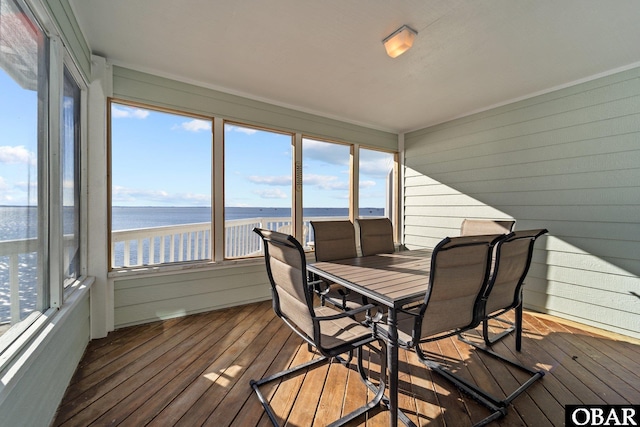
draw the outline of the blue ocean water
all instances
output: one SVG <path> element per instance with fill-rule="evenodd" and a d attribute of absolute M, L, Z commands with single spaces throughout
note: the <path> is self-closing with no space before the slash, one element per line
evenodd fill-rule
<path fill-rule="evenodd" d="M 211 222 L 211 208 L 207 207 L 112 207 L 112 231 L 170 225 Z M 245 207 L 225 207 L 225 220 L 266 217 L 291 217 L 291 208 Z M 304 208 L 303 217 L 348 217 L 348 208 Z M 384 208 L 360 208 L 360 217 L 384 216 Z"/>
<path fill-rule="evenodd" d="M 159 226 L 207 222 L 211 222 L 211 207 L 112 207 L 112 231 Z M 38 232 L 38 213 L 36 207 L 12 206 L 0 206 L 0 241 L 13 240 L 36 237 Z M 229 220 L 260 217 L 291 217 L 291 208 L 243 207 L 226 207 L 225 212 L 225 219 Z M 348 208 L 304 208 L 303 217 L 348 217 Z M 360 208 L 360 217 L 384 216 L 384 208 Z"/>
<path fill-rule="evenodd" d="M 24 207 L 0 206 L 0 324 L 10 320 L 10 294 L 9 287 L 10 257 L 7 253 L 3 254 L 2 242 L 38 238 L 38 207 Z M 211 208 L 207 207 L 112 207 L 112 231 L 127 230 L 160 226 L 211 222 Z M 35 310 L 36 299 L 35 294 L 37 275 L 38 253 L 19 254 L 18 265 L 20 303 L 20 310 L 22 319 Z M 225 212 L 225 220 L 253 218 L 291 218 L 291 208 L 243 207 L 226 207 Z M 348 217 L 348 208 L 306 208 L 303 213 L 303 217 Z M 384 208 L 364 208 L 360 210 L 360 217 L 384 216 Z M 122 266 L 123 254 L 120 248 L 116 247 L 116 266 Z"/>

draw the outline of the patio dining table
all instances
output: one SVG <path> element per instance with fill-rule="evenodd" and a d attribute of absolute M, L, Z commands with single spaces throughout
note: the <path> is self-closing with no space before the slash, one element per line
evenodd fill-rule
<path fill-rule="evenodd" d="M 429 280 L 431 250 L 422 249 L 337 260 L 311 263 L 307 265 L 308 271 L 366 297 L 369 301 L 387 308 L 387 321 L 389 328 L 387 348 L 387 372 L 389 380 L 388 401 L 390 426 L 397 426 L 399 417 L 406 425 L 412 427 L 416 426 L 398 408 L 398 350 L 397 309 L 424 298 Z"/>

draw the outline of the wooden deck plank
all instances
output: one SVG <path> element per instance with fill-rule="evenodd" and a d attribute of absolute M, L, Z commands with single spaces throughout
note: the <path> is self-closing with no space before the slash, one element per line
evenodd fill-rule
<path fill-rule="evenodd" d="M 235 308 L 121 329 L 102 339 L 91 342 L 59 408 L 54 426 L 82 426 L 95 425 L 145 426 L 204 425 L 245 427 L 271 425 L 249 384 L 250 378 L 257 379 L 317 357 L 273 312 L 268 301 Z M 507 427 L 524 425 L 539 426 L 561 426 L 564 421 L 564 406 L 568 404 L 633 403 L 640 401 L 640 344 L 589 328 L 581 329 L 579 324 L 562 322 L 551 316 L 525 312 L 522 352 L 515 352 L 513 336 L 509 336 L 493 346 L 497 352 L 548 373 L 512 403 L 507 416 L 491 425 Z M 355 358 L 348 369 L 334 361 L 282 381 L 277 381 L 262 388 L 280 421 L 292 426 L 324 425 L 363 404 L 371 395 L 355 371 Z M 415 353 L 400 350 L 400 408 L 419 425 L 446 427 L 467 426 L 487 416 L 487 410 L 420 363 Z M 453 338 L 425 345 L 437 360 L 449 365 L 465 377 L 488 388 L 501 396 L 524 378 L 521 373 Z M 388 425 L 389 413 L 383 406 L 349 425 L 377 427 Z M 380 369 L 378 353 L 366 350 L 363 364 L 377 382 Z"/>
<path fill-rule="evenodd" d="M 157 426 L 176 425 L 179 421 L 204 394 L 222 377 L 230 374 L 226 371 L 235 369 L 233 364 L 239 353 L 256 337 L 262 332 L 264 325 L 269 323 L 273 318 L 268 308 L 263 305 L 255 315 L 248 316 L 239 324 L 238 329 L 234 328 L 235 333 L 226 337 L 222 343 L 210 343 L 214 346 L 224 349 L 217 358 L 179 395 L 156 416 L 148 425 Z M 212 402 L 210 407 L 213 412 L 217 405 Z"/>
<path fill-rule="evenodd" d="M 114 366 L 108 366 L 95 372 L 82 380 L 74 387 L 67 389 L 71 391 L 69 403 L 62 407 L 55 422 L 56 425 L 88 425 L 122 399 L 158 372 L 164 364 L 169 362 L 168 352 L 206 326 L 201 322 L 195 316 L 180 323 L 183 328 L 176 328 L 175 334 L 163 333 L 162 337 L 149 341 L 133 350 L 125 357 L 120 357 L 113 363 L 108 365 L 118 365 L 118 370 L 112 375 L 110 369 Z"/>
<path fill-rule="evenodd" d="M 175 361 L 167 365 L 165 369 L 154 378 L 105 414 L 104 419 L 118 420 L 117 413 L 127 414 L 121 409 L 121 405 L 130 405 L 134 410 L 120 422 L 122 426 L 135 426 L 146 425 L 176 397 L 186 389 L 220 354 L 225 338 L 229 343 L 234 339 L 239 330 L 238 325 L 243 318 L 250 317 L 257 310 L 224 310 L 220 317 L 216 319 L 218 326 L 212 330 L 205 328 L 199 337 L 199 341 L 188 351 L 183 354 L 176 354 Z M 221 345 L 211 346 L 212 342 L 221 343 Z"/>

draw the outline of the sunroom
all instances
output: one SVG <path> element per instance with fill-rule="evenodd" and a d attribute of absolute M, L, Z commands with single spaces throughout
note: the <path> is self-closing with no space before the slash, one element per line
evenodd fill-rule
<path fill-rule="evenodd" d="M 250 230 L 258 226 L 289 233 L 301 242 L 310 261 L 314 259 L 314 234 L 309 221 L 385 217 L 393 222 L 395 244 L 410 250 L 435 247 L 444 237 L 458 235 L 464 218 L 516 220 L 516 229 L 549 229 L 537 244 L 524 289 L 528 345 L 565 366 L 544 344 L 575 349 L 568 359 L 611 366 L 591 376 L 558 376 L 558 393 L 539 391 L 504 419 L 507 424 L 554 425 L 561 419 L 552 413 L 568 404 L 639 404 L 640 396 L 637 356 L 640 351 L 640 48 L 640 6 L 634 1 L 601 2 L 473 1 L 312 2 L 162 1 L 0 0 L 0 361 L 0 424 L 16 426 L 105 424 L 112 404 L 93 415 L 73 403 L 96 391 L 80 381 L 83 366 L 111 365 L 105 346 L 124 348 L 144 330 L 168 331 L 182 320 L 211 322 L 218 329 L 241 323 L 241 316 L 257 316 L 269 325 L 268 305 L 271 295 L 259 239 Z M 221 408 L 239 406 L 229 421 L 212 408 L 206 419 L 215 425 L 259 425 L 246 412 L 261 411 L 238 365 L 230 364 L 211 384 L 229 381 L 247 394 L 216 403 Z M 442 401 L 431 402 L 417 391 L 405 410 L 421 424 L 455 425 L 451 404 L 432 386 Z M 393 59 L 381 41 L 405 24 L 417 33 L 409 50 Z M 585 392 L 558 399 L 576 380 L 586 385 Z M 558 342 L 545 333 L 591 337 Z M 465 400 L 460 411 L 474 421 L 472 405 Z M 366 420 L 367 425 L 387 424 L 382 414 Z M 540 410 L 549 395 L 556 409 Z M 424 380 L 419 372 L 410 372 L 415 385 Z M 313 424 L 314 417 L 298 419 L 300 425 Z"/>

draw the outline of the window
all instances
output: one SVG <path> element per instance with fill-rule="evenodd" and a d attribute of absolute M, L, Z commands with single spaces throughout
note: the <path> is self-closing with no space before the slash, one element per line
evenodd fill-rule
<path fill-rule="evenodd" d="M 285 134 L 228 123 L 224 126 L 225 170 L 224 186 L 225 202 L 225 258 L 235 258 L 261 254 L 261 242 L 258 236 L 252 232 L 254 227 L 266 228 L 292 234 L 292 179 L 293 137 L 289 134 Z"/>
<path fill-rule="evenodd" d="M 391 153 L 360 148 L 359 161 L 359 216 L 363 218 L 370 217 L 385 217 L 393 219 L 394 187 L 395 154 Z"/>
<path fill-rule="evenodd" d="M 177 114 L 112 101 L 110 110 L 111 120 L 111 268 L 205 260 L 211 260 L 211 241 L 212 123 L 210 119 Z"/>
<path fill-rule="evenodd" d="M 62 121 L 61 154 L 62 164 L 61 168 L 62 182 L 62 210 L 61 214 L 63 226 L 63 251 L 64 287 L 69 287 L 80 275 L 80 139 L 80 122 L 81 92 L 79 87 L 66 67 L 64 71 Z"/>
<path fill-rule="evenodd" d="M 177 112 L 161 111 L 153 107 L 113 100 L 110 105 L 111 199 L 111 269 L 185 262 L 218 262 L 261 256 L 262 241 L 252 230 L 257 227 L 295 235 L 307 250 L 312 250 L 313 232 L 309 221 L 393 215 L 395 154 L 363 148 L 353 144 L 325 141 L 304 137 L 299 133 L 287 133 L 224 120 L 219 117 L 197 117 Z M 359 213 L 352 212 L 358 200 L 360 204 Z M 355 188 L 355 178 L 360 177 L 360 188 Z M 360 163 L 355 160 L 360 152 Z"/>
<path fill-rule="evenodd" d="M 351 149 L 349 145 L 328 142 L 304 138 L 302 142 L 303 170 L 303 219 L 305 231 L 311 229 L 309 221 L 346 219 L 350 219 L 350 169 Z M 311 235 L 309 240 L 314 240 Z"/>
<path fill-rule="evenodd" d="M 54 30 L 49 38 L 31 11 L 20 0 L 0 0 L 0 357 L 5 362 L 28 341 L 19 339 L 26 333 L 32 333 L 45 324 L 34 323 L 43 312 L 63 306 L 66 287 L 68 295 L 76 287 L 70 286 L 79 281 L 83 267 L 80 220 L 81 214 L 81 121 L 83 80 L 72 64 Z"/>
<path fill-rule="evenodd" d="M 46 245 L 48 232 L 46 191 L 47 187 L 46 151 L 48 126 L 48 41 L 42 31 L 19 5 L 12 1 L 0 0 L 0 103 L 0 334 L 49 307 L 48 282 L 45 272 Z"/>

